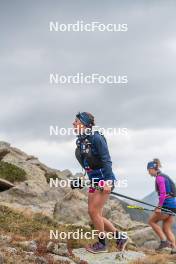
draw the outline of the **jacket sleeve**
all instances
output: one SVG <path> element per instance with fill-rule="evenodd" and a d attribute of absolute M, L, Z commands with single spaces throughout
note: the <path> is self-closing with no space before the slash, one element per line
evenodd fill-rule
<path fill-rule="evenodd" d="M 95 147 L 97 150 L 99 156 L 103 164 L 104 171 L 103 175 L 104 174 L 105 179 L 111 178 L 113 174 L 112 169 L 112 163 L 108 148 L 107 144 L 105 140 L 100 134 L 96 134 L 94 140 Z"/>
<path fill-rule="evenodd" d="M 156 183 L 158 187 L 159 193 L 159 203 L 158 205 L 162 207 L 165 200 L 167 196 L 166 193 L 165 181 L 164 177 L 160 176 L 157 176 L 156 179 Z"/>

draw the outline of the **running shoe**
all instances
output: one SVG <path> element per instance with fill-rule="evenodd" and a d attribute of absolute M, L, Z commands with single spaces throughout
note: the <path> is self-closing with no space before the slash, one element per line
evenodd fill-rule
<path fill-rule="evenodd" d="M 86 246 L 86 249 L 87 251 L 95 254 L 100 253 L 107 253 L 108 251 L 106 245 L 101 244 L 103 243 L 97 242 L 91 245 Z"/>
<path fill-rule="evenodd" d="M 171 243 L 170 242 L 166 240 L 167 241 L 161 241 L 159 247 L 158 246 L 157 250 L 161 250 L 167 248 L 171 248 Z"/>
<path fill-rule="evenodd" d="M 128 242 L 128 238 L 120 238 L 116 240 L 117 248 L 119 251 L 124 251 Z"/>

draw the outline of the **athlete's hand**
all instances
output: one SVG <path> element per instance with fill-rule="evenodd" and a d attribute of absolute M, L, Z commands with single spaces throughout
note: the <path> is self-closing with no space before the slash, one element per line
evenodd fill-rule
<path fill-rule="evenodd" d="M 156 211 L 154 212 L 159 214 L 160 213 L 161 215 L 161 209 L 160 208 L 156 208 L 155 210 Z"/>

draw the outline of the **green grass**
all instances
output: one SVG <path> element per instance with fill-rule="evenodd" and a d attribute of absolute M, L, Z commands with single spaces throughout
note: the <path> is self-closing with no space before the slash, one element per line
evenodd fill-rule
<path fill-rule="evenodd" d="M 27 180 L 26 179 L 26 172 L 22 169 L 14 165 L 7 162 L 1 161 L 0 162 L 0 178 L 2 178 L 9 181 L 13 183 L 15 182 L 19 182 Z"/>
<path fill-rule="evenodd" d="M 71 231 L 75 232 L 74 231 L 81 228 L 85 231 L 84 232 L 89 230 L 91 229 L 80 226 L 76 226 L 60 224 L 58 223 L 54 220 L 47 216 L 40 214 L 40 213 L 29 216 L 30 215 L 25 215 L 22 213 L 11 209 L 6 206 L 0 205 L 0 233 L 10 233 L 14 235 L 24 236 L 25 237 L 29 239 L 31 238 L 38 237 L 38 234 L 42 233 L 46 233 L 48 237 L 48 241 L 49 239 L 49 234 L 50 230 L 54 230 L 53 231 L 57 230 L 60 232 L 64 231 L 66 232 Z M 76 247 L 86 241 L 81 240 L 81 239 L 77 241 L 73 241 L 73 245 Z"/>
<path fill-rule="evenodd" d="M 19 236 L 23 237 L 28 240 L 29 239 L 41 240 L 45 245 L 50 241 L 49 235 L 51 230 L 56 231 L 57 229 L 59 233 L 65 231 L 66 233 L 71 231 L 74 232 L 82 229 L 84 233 L 88 231 L 90 232 L 92 228 L 76 225 L 66 225 L 57 223 L 56 221 L 50 218 L 39 213 L 32 216 L 27 216 L 21 213 L 11 209 L 6 206 L 0 205 L 0 234 L 4 234 L 8 235 L 9 234 L 13 236 Z M 76 239 L 70 238 L 69 243 L 72 248 L 76 248 L 83 247 L 89 243 L 95 242 L 95 239 L 86 240 L 84 236 L 84 238 Z M 113 251 L 115 248 L 115 242 L 109 240 L 110 251 Z M 62 242 L 59 238 L 58 241 Z"/>
<path fill-rule="evenodd" d="M 32 217 L 28 217 L 21 213 L 13 210 L 5 206 L 0 205 L 0 231 L 7 232 L 11 233 L 25 236 L 30 237 L 31 234 L 42 230 L 50 230 L 50 228 L 56 228 L 57 224 L 55 221 L 46 216 L 40 215 L 42 214 L 37 214 Z"/>

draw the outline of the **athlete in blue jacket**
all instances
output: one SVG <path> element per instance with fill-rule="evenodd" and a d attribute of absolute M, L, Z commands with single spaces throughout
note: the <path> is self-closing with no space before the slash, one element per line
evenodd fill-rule
<path fill-rule="evenodd" d="M 112 163 L 107 144 L 106 140 L 102 134 L 97 131 L 93 131 L 91 126 L 95 125 L 94 123 L 94 118 L 92 114 L 86 112 L 82 112 L 77 114 L 73 125 L 78 134 L 78 137 L 76 143 L 77 147 L 75 153 L 78 160 L 81 165 L 85 170 L 88 176 L 91 183 L 91 187 L 89 187 L 88 198 L 88 212 L 94 226 L 99 232 L 99 242 L 93 244 L 88 246 L 87 249 L 89 252 L 96 253 L 107 252 L 107 249 L 104 236 L 102 237 L 100 234 L 105 232 L 111 232 L 115 234 L 117 238 L 116 242 L 119 250 L 123 250 L 127 243 L 127 238 L 119 234 L 117 230 L 110 221 L 102 216 L 103 208 L 105 204 L 108 199 L 111 192 L 114 187 L 115 176 L 112 170 Z M 103 186 L 102 190 L 99 189 Z"/>

